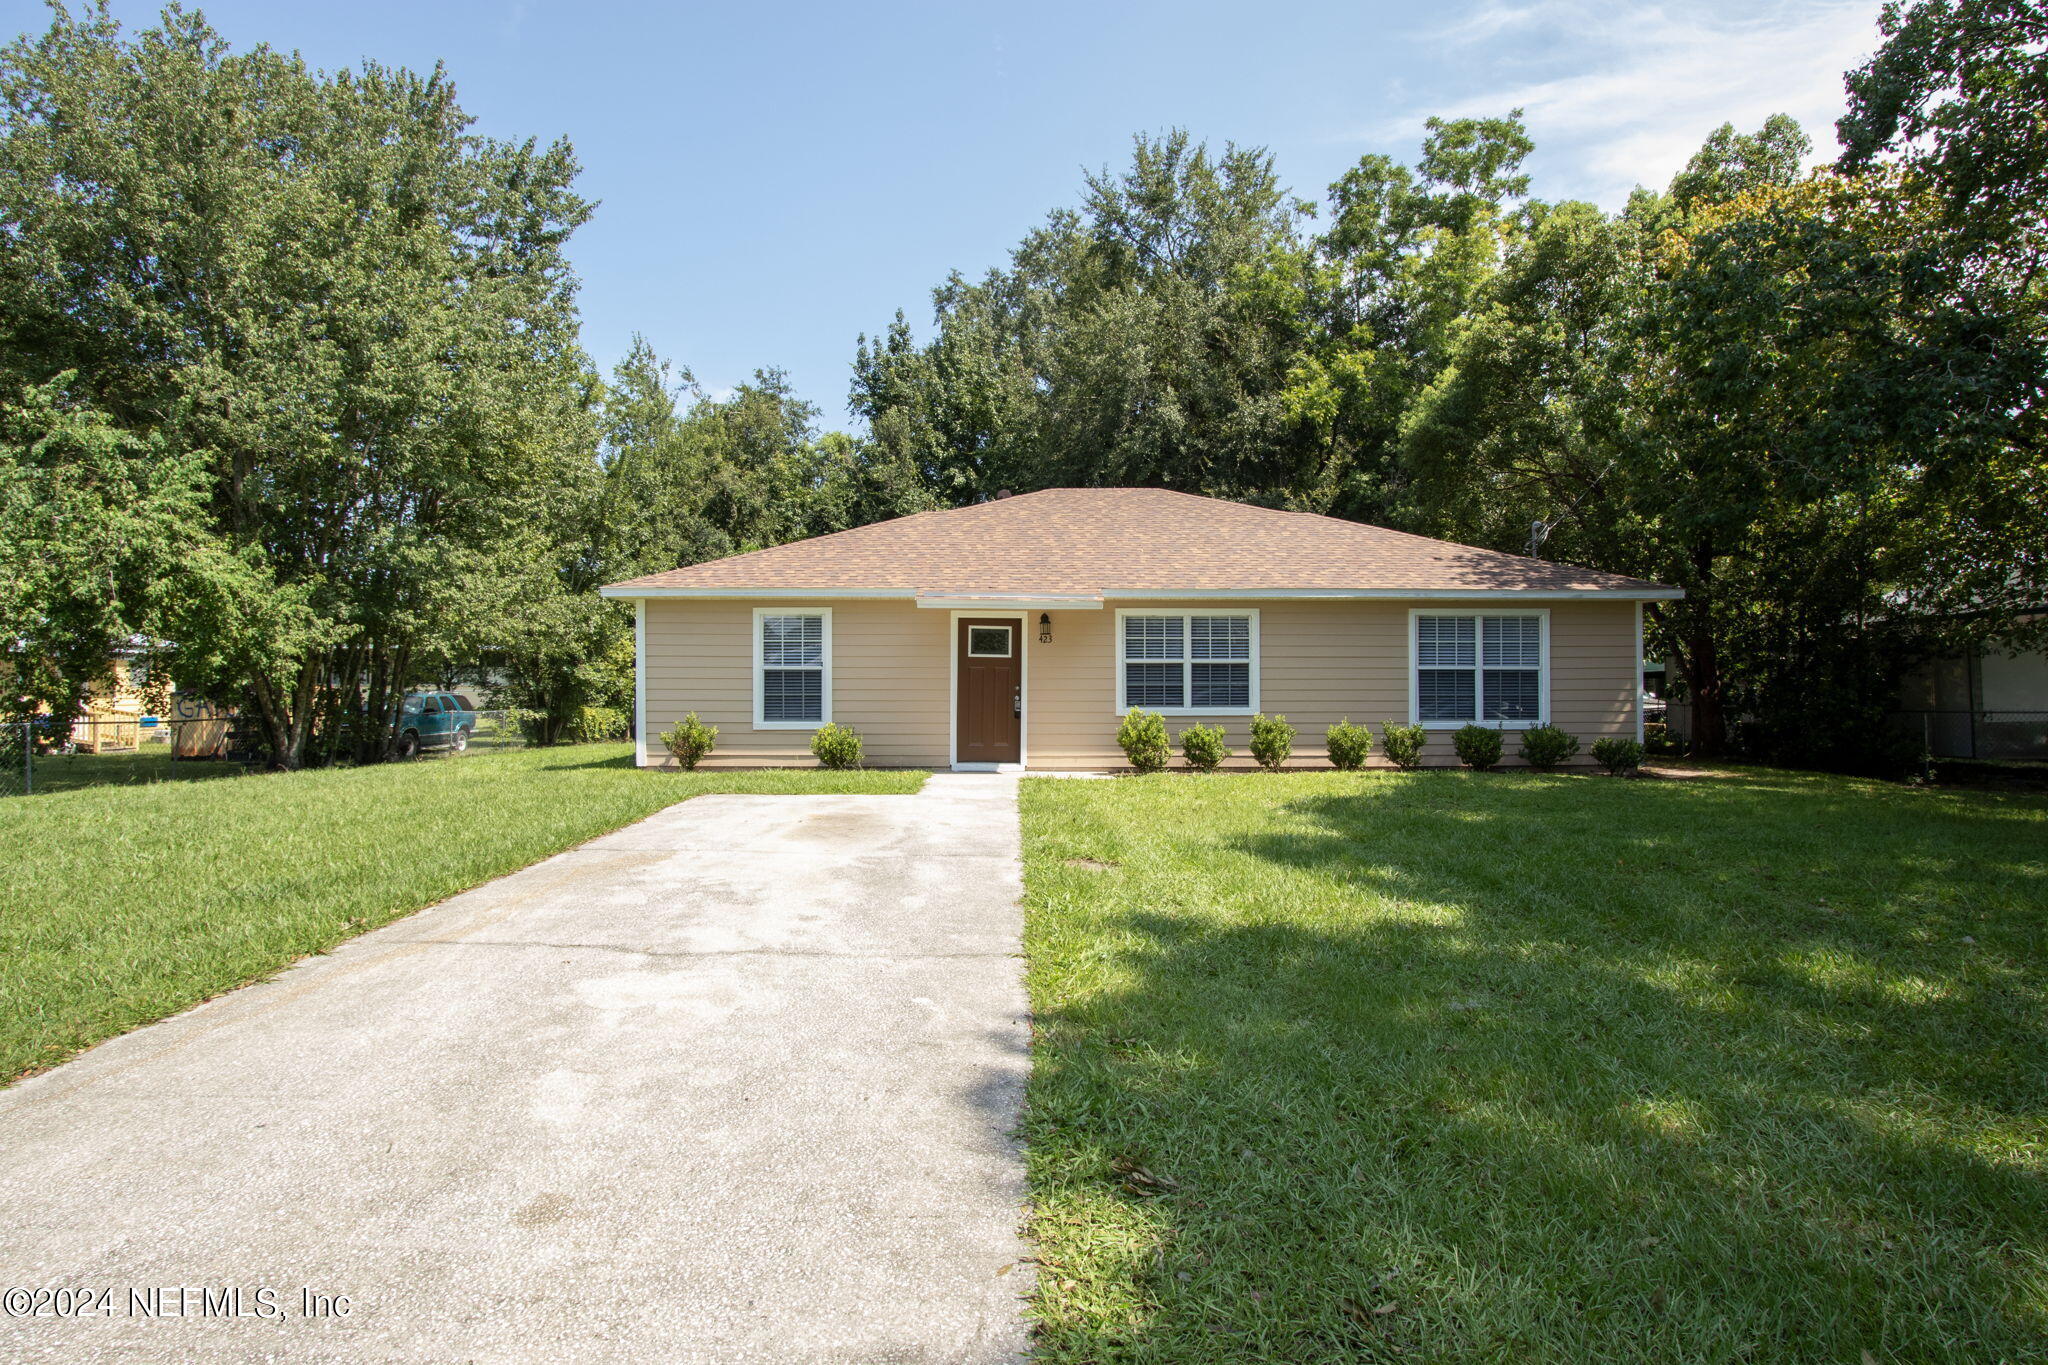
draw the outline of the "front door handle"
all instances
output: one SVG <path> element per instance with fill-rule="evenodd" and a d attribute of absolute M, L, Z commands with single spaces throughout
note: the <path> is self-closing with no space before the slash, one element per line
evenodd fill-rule
<path fill-rule="evenodd" d="M 1021 691 L 1013 696 L 1013 718 L 1021 718 Z"/>

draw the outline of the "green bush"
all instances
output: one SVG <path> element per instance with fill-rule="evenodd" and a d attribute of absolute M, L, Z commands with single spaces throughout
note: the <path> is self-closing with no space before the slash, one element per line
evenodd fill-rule
<path fill-rule="evenodd" d="M 860 766 L 863 754 L 863 742 L 858 732 L 850 727 L 831 722 L 820 727 L 814 734 L 810 750 L 824 768 L 839 770 L 853 769 Z"/>
<path fill-rule="evenodd" d="M 1555 768 L 1580 752 L 1580 744 L 1577 738 L 1554 724 L 1545 724 L 1529 728 L 1523 733 L 1519 749 L 1520 756 L 1530 767 L 1545 770 Z"/>
<path fill-rule="evenodd" d="M 1632 739 L 1617 737 L 1607 737 L 1594 742 L 1591 748 L 1591 756 L 1609 773 L 1619 775 L 1633 774 L 1639 767 L 1645 755 L 1644 745 Z"/>
<path fill-rule="evenodd" d="M 1261 713 L 1253 718 L 1250 728 L 1250 753 L 1260 765 L 1270 771 L 1279 771 L 1291 755 L 1296 729 L 1288 724 L 1283 714 L 1268 717 Z"/>
<path fill-rule="evenodd" d="M 1118 742 L 1132 767 L 1142 773 L 1158 772 L 1165 768 L 1170 758 L 1169 738 L 1163 718 L 1157 713 L 1133 708 L 1125 717 L 1119 728 Z"/>
<path fill-rule="evenodd" d="M 1383 725 L 1383 744 L 1386 757 L 1400 769 L 1413 769 L 1421 764 L 1427 740 L 1427 730 L 1420 724 L 1405 725 L 1389 721 Z"/>
<path fill-rule="evenodd" d="M 1232 753 L 1225 745 L 1225 731 L 1219 726 L 1207 726 L 1197 722 L 1181 732 L 1179 740 L 1183 756 L 1190 769 L 1203 772 L 1212 772 Z"/>
<path fill-rule="evenodd" d="M 1348 718 L 1328 727 L 1325 734 L 1326 748 L 1331 763 L 1340 770 L 1355 771 L 1365 767 L 1373 743 L 1371 733 L 1365 725 L 1349 723 Z"/>
<path fill-rule="evenodd" d="M 1500 728 L 1468 723 L 1453 734 L 1453 749 L 1462 762 L 1477 771 L 1486 771 L 1498 765 L 1503 755 L 1504 737 Z"/>
<path fill-rule="evenodd" d="M 702 723 L 696 712 L 692 711 L 673 729 L 661 733 L 660 739 L 684 770 L 694 770 L 701 759 L 713 750 L 719 732 L 716 727 L 707 726 Z"/>
<path fill-rule="evenodd" d="M 628 717 L 621 709 L 604 706 L 582 706 L 571 725 L 573 739 L 584 742 L 610 741 L 623 738 L 628 730 Z"/>

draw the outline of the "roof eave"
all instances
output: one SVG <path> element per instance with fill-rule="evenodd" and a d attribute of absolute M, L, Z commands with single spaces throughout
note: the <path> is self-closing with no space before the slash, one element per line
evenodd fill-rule
<path fill-rule="evenodd" d="M 1118 600 L 1528 600 L 1682 601 L 1686 593 L 1680 588 L 1651 584 L 1612 587 L 1548 588 L 1180 589 L 1107 589 L 1083 599 L 1072 593 L 983 593 L 893 588 L 708 587 L 674 587 L 627 582 L 601 587 L 600 597 L 619 600 L 662 599 L 869 599 L 888 600 L 975 599 L 992 604 L 998 599 L 1039 599 L 1072 598 L 1077 606 L 1083 601 Z"/>

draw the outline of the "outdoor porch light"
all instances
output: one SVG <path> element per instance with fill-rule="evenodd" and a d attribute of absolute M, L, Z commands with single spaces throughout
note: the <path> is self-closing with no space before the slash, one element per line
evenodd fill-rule
<path fill-rule="evenodd" d="M 1041 644 L 1050 644 L 1052 639 L 1051 625 L 1049 613 L 1042 612 L 1039 621 L 1039 634 L 1038 639 Z"/>

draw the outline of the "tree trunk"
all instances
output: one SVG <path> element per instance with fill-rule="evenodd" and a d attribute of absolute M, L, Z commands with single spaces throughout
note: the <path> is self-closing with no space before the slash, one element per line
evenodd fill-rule
<path fill-rule="evenodd" d="M 360 722 L 355 731 L 355 760 L 359 765 L 379 760 L 389 740 L 387 718 L 388 708 L 388 655 L 381 645 L 373 643 L 368 648 L 370 671 L 367 689 L 362 705 Z"/>
<path fill-rule="evenodd" d="M 385 695 L 379 699 L 380 736 L 380 758 L 390 756 L 398 741 L 400 714 L 403 698 L 410 675 L 411 647 L 402 645 L 394 651 L 385 680 Z"/>
<path fill-rule="evenodd" d="M 279 704 L 269 680 L 261 676 L 254 680 L 253 690 L 270 749 L 270 766 L 274 769 L 284 768 L 283 756 L 289 748 L 289 716 Z"/>
<path fill-rule="evenodd" d="M 1710 633 L 1703 629 L 1688 637 L 1683 665 L 1692 706 L 1692 748 L 1696 757 L 1715 758 L 1725 756 L 1727 739 L 1721 677 L 1715 643 Z"/>
<path fill-rule="evenodd" d="M 289 731 L 290 743 L 288 768 L 295 770 L 304 766 L 306 747 L 312 731 L 318 696 L 318 685 L 327 657 L 326 650 L 317 650 L 302 661 L 293 694 Z"/>

